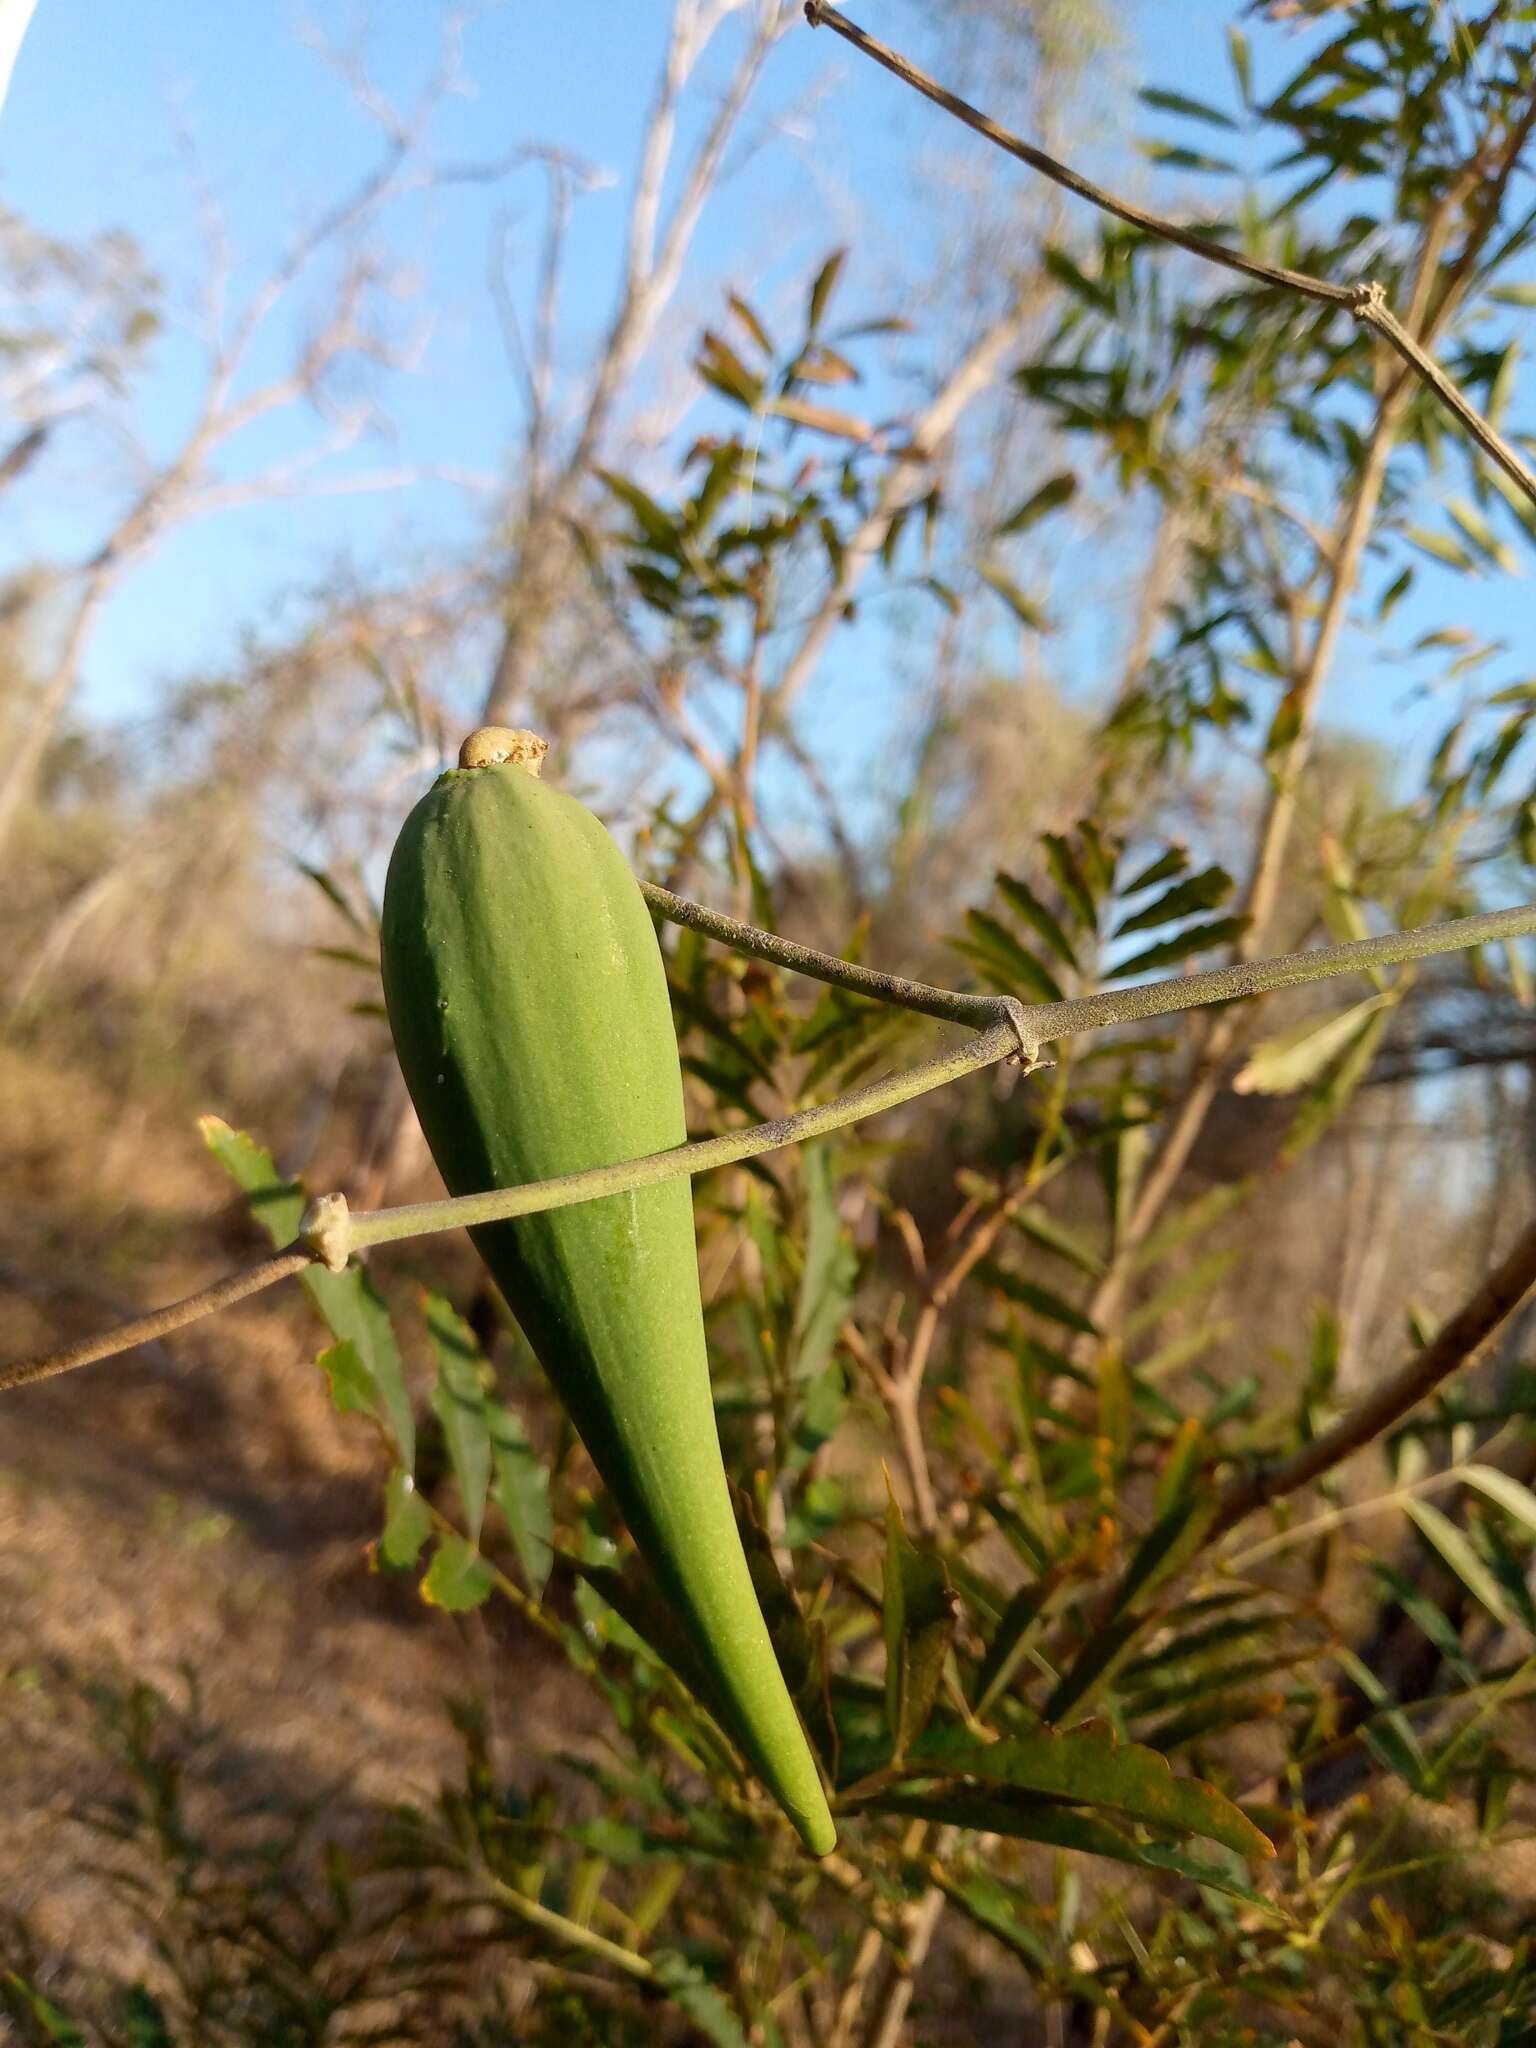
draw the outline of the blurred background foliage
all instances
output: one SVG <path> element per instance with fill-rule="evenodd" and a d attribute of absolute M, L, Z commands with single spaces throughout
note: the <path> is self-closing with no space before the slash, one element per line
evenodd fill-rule
<path fill-rule="evenodd" d="M 1071 1043 L 1039 1074 L 982 1076 L 836 1140 L 703 1178 L 695 1194 L 720 1423 L 764 1607 L 842 1811 L 839 1855 L 812 1868 L 743 1773 L 518 1335 L 460 1240 L 410 1243 L 90 1373 L 8 1397 L 1 1443 L 1 2027 L 22 2042 L 943 2043 L 1006 2027 L 1057 2045 L 1534 2041 L 1536 1388 L 1528 1312 L 1409 1422 L 1296 1498 L 1209 1540 L 1220 1481 L 1310 1439 L 1444 1322 L 1530 1218 L 1536 1150 L 1532 966 L 1514 945 Z M 482 164 L 437 155 L 431 123 L 474 52 L 450 16 L 434 85 L 410 108 L 383 106 L 355 50 L 335 69 L 378 129 L 376 164 L 313 212 L 268 277 L 224 272 L 197 325 L 131 232 L 60 240 L 0 211 L 8 576 L 0 593 L 0 1120 L 7 1164 L 0 1285 L 7 1356 L 165 1297 L 296 1229 L 304 1182 L 370 1207 L 435 1188 L 389 1055 L 375 968 L 380 866 L 402 814 L 473 723 L 506 718 L 553 740 L 551 767 L 666 886 L 880 967 L 1035 1000 L 1522 900 L 1536 859 L 1536 693 L 1496 592 L 1527 565 L 1536 518 L 1363 329 L 1091 216 L 933 116 L 907 192 L 851 194 L 850 210 L 924 209 L 905 270 L 846 237 L 765 303 L 751 250 L 722 278 L 691 260 L 699 218 L 730 206 L 733 151 L 789 149 L 785 126 L 753 127 L 800 17 L 774 0 L 680 0 L 627 188 L 629 226 L 602 331 L 573 337 L 561 315 L 572 224 L 596 180 L 527 134 Z M 1369 275 L 1480 406 L 1526 451 L 1536 9 L 1288 2 L 1211 19 L 1221 100 L 1194 98 L 1172 52 L 1141 90 L 1117 22 L 1084 0 L 893 4 L 869 22 L 1049 149 L 1107 169 L 1206 234 L 1333 280 Z M 115 596 L 186 523 L 328 487 L 391 490 L 407 473 L 346 470 L 423 356 L 390 241 L 393 208 L 530 170 L 545 181 L 531 293 L 491 262 L 520 424 L 467 542 L 327 571 L 255 608 L 227 662 L 158 676 L 143 714 L 104 722 L 82 696 Z M 763 1121 L 919 1055 L 941 1030 L 662 929 L 695 1131 Z M 135 440 L 135 398 L 171 344 L 196 358 L 178 444 Z M 856 66 L 812 119 L 877 120 L 897 88 Z M 840 678 L 872 729 L 856 776 L 838 730 Z M 290 440 L 237 460 L 242 435 L 278 418 Z"/>

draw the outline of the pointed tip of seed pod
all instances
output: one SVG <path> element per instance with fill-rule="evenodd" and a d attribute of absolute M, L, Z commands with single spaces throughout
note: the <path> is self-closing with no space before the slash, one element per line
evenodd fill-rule
<path fill-rule="evenodd" d="M 459 768 L 473 769 L 508 763 L 522 768 L 534 778 L 538 778 L 550 744 L 532 731 L 496 726 L 479 728 L 464 740 L 459 753 Z"/>

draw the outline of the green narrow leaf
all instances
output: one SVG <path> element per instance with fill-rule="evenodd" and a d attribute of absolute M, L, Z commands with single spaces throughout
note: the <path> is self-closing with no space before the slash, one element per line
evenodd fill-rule
<path fill-rule="evenodd" d="M 605 486 L 633 515 L 639 533 L 651 547 L 668 556 L 675 556 L 679 543 L 679 531 L 676 521 L 634 481 L 608 470 L 598 469 L 593 472 Z"/>
<path fill-rule="evenodd" d="M 1016 1226 L 1038 1244 L 1092 1277 L 1101 1277 L 1105 1270 L 1105 1261 L 1095 1250 L 1052 1218 L 1034 1208 L 1015 1213 L 1012 1219 Z"/>
<path fill-rule="evenodd" d="M 375 1390 L 376 1404 L 391 1428 L 404 1469 L 414 1470 L 415 1448 L 414 1418 L 404 1380 L 404 1370 L 388 1307 L 364 1269 L 353 1264 L 337 1274 L 315 1263 L 304 1271 L 302 1281 L 336 1338 L 353 1346 Z"/>
<path fill-rule="evenodd" d="M 1134 932 L 1152 929 L 1167 923 L 1218 907 L 1230 895 L 1233 885 L 1231 877 L 1220 867 L 1214 865 L 1199 873 L 1176 883 L 1152 903 L 1121 922 L 1114 932 L 1114 937 L 1122 937 Z"/>
<path fill-rule="evenodd" d="M 933 1879 L 947 1895 L 979 1928 L 990 1933 L 1044 1977 L 1051 1967 L 1051 1945 L 1019 1919 L 1010 1892 L 990 1874 L 977 1872 L 961 1882 L 936 1865 Z"/>
<path fill-rule="evenodd" d="M 842 1422 L 847 1406 L 847 1384 L 842 1364 L 834 1361 L 803 1386 L 803 1395 L 784 1458 L 785 1471 L 792 1473 L 802 1472 L 822 1446 L 833 1438 Z"/>
<path fill-rule="evenodd" d="M 822 264 L 812 284 L 808 298 L 807 321 L 808 332 L 813 336 L 818 332 L 829 302 L 839 280 L 847 258 L 848 250 L 840 247 L 832 251 Z"/>
<path fill-rule="evenodd" d="M 1419 526 L 1403 528 L 1403 537 L 1423 552 L 1440 561 L 1458 569 L 1475 572 L 1477 567 L 1475 559 L 1464 546 L 1447 536 Z"/>
<path fill-rule="evenodd" d="M 1235 130 L 1238 124 L 1229 116 L 1207 103 L 1175 91 L 1157 88 L 1143 88 L 1138 95 L 1147 106 L 1200 120 L 1229 130 Z"/>
<path fill-rule="evenodd" d="M 1026 530 L 1053 511 L 1070 501 L 1077 489 L 1077 478 L 1067 471 L 1053 476 L 1010 512 L 994 529 L 994 536 L 1000 538 L 1013 536 Z"/>
<path fill-rule="evenodd" d="M 1156 884 L 1184 873 L 1188 866 L 1188 853 L 1182 846 L 1174 845 L 1155 859 L 1120 891 L 1121 897 L 1131 897 Z"/>
<path fill-rule="evenodd" d="M 428 1333 L 437 1366 L 437 1379 L 431 1399 L 433 1410 L 441 1424 L 459 1494 L 469 1543 L 478 1545 L 490 1483 L 492 1456 L 486 1413 L 486 1381 L 490 1373 L 472 1330 L 444 1297 L 428 1292 L 425 1303 Z"/>
<path fill-rule="evenodd" d="M 1251 59 L 1247 39 L 1239 29 L 1230 25 L 1227 30 L 1228 47 L 1234 75 L 1245 106 L 1251 106 L 1252 100 Z"/>
<path fill-rule="evenodd" d="M 994 877 L 996 887 L 1013 914 L 1023 920 L 1061 961 L 1075 972 L 1078 965 L 1073 948 L 1058 920 L 1028 885 L 1000 870 Z"/>
<path fill-rule="evenodd" d="M 996 1701 L 1011 1683 L 1026 1652 L 1030 1633 L 1043 1607 L 1046 1591 L 1045 1584 L 1024 1585 L 1012 1596 L 998 1621 L 976 1680 L 973 1712 L 984 1719 Z"/>
<path fill-rule="evenodd" d="M 1069 843 L 1060 834 L 1042 834 L 1040 842 L 1053 878 L 1068 907 L 1085 931 L 1093 933 L 1097 931 L 1098 914 L 1094 895 L 1085 878 Z"/>
<path fill-rule="evenodd" d="M 1474 1487 L 1505 1510 L 1511 1517 L 1531 1531 L 1536 1532 L 1536 1494 L 1514 1477 L 1496 1468 L 1480 1464 L 1464 1466 L 1461 1473 L 1463 1482 Z"/>
<path fill-rule="evenodd" d="M 1511 1615 L 1504 1593 L 1493 1573 L 1478 1555 L 1465 1533 L 1429 1502 L 1418 1499 L 1410 1499 L 1404 1502 L 1405 1510 L 1427 1540 L 1479 1601 L 1500 1623 L 1508 1625 Z"/>
<path fill-rule="evenodd" d="M 709 1980 L 698 1965 L 673 1952 L 659 1952 L 651 1957 L 652 1969 L 671 2000 L 715 2048 L 748 2048 L 748 2036 L 723 1994 Z"/>
<path fill-rule="evenodd" d="M 1487 520 L 1477 508 L 1465 499 L 1453 498 L 1445 501 L 1445 509 L 1454 524 L 1477 553 L 1508 574 L 1519 574 L 1519 562 L 1513 550 L 1495 532 Z"/>
<path fill-rule="evenodd" d="M 307 1203 L 306 1193 L 300 1181 L 283 1181 L 270 1150 L 259 1146 L 245 1132 L 236 1130 L 217 1116 L 207 1115 L 198 1118 L 198 1127 L 206 1145 L 246 1197 L 255 1221 L 267 1232 L 275 1248 L 281 1251 L 297 1239 Z"/>
<path fill-rule="evenodd" d="M 1047 616 L 1042 606 L 1027 596 L 1017 583 L 1006 571 L 996 564 L 982 563 L 978 571 L 983 582 L 1001 599 L 1020 622 L 1033 630 L 1044 632 L 1048 627 Z"/>
<path fill-rule="evenodd" d="M 894 1758 L 899 1759 L 927 1726 L 937 1695 L 945 1659 L 955 1627 L 955 1600 L 944 1565 L 934 1552 L 912 1544 L 893 1493 L 887 1499 L 883 1611 L 886 1652 L 886 1708 Z"/>
<path fill-rule="evenodd" d="M 864 1802 L 867 1809 L 936 1820 L 964 1829 L 1045 1843 L 1191 1881 L 1261 1906 L 1263 1900 L 1221 1865 L 1207 1862 L 1165 1843 L 1140 1841 L 1096 1814 L 1081 1813 L 1058 1802 L 1003 1792 L 989 1793 L 964 1787 L 935 1792 L 891 1792 Z"/>
<path fill-rule="evenodd" d="M 1096 1337 L 1099 1333 L 1097 1327 L 1083 1312 L 1048 1289 L 1008 1271 L 990 1261 L 981 1261 L 976 1269 L 978 1278 L 1004 1295 L 1040 1316 L 1086 1336 Z"/>
<path fill-rule="evenodd" d="M 548 1473 L 534 1452 L 520 1417 L 513 1409 L 493 1400 L 485 1401 L 485 1415 L 493 1462 L 493 1497 L 502 1514 L 529 1589 L 535 1600 L 541 1600 L 553 1561 L 553 1524 Z"/>
<path fill-rule="evenodd" d="M 397 1467 L 387 1485 L 385 1499 L 385 1520 L 377 1551 L 378 1562 L 387 1570 L 414 1569 L 432 1529 L 431 1515 L 410 1474 Z"/>
<path fill-rule="evenodd" d="M 623 1568 L 588 1562 L 560 1552 L 562 1560 L 617 1618 L 616 1638 L 631 1645 L 636 1640 L 651 1657 L 671 1672 L 695 1699 L 728 1732 L 735 1726 L 697 1657 L 683 1627 L 639 1559 L 627 1558 Z"/>
<path fill-rule="evenodd" d="M 827 1365 L 850 1302 L 857 1271 L 857 1254 L 837 1211 L 829 1145 L 819 1143 L 804 1146 L 799 1159 L 807 1213 L 805 1254 L 793 1323 L 793 1371 L 796 1376 L 811 1377 L 821 1373 Z"/>
<path fill-rule="evenodd" d="M 1060 986 L 1044 966 L 1025 949 L 1002 922 L 984 911 L 971 910 L 966 913 L 965 922 L 974 943 L 968 947 L 963 943 L 957 948 L 987 967 L 993 979 L 1002 983 L 1005 989 L 1022 989 L 1036 1001 L 1053 1002 L 1061 999 Z"/>
<path fill-rule="evenodd" d="M 1390 1005 L 1367 1016 L 1316 1096 L 1301 1109 L 1286 1139 L 1283 1156 L 1288 1162 L 1298 1157 L 1335 1122 L 1368 1074 L 1389 1019 Z"/>
<path fill-rule="evenodd" d="M 1093 1807 L 1106 1807 L 1144 1823 L 1213 1840 L 1251 1861 L 1274 1855 L 1273 1845 L 1236 1805 L 1204 1780 L 1175 1776 L 1165 1757 L 1141 1745 L 1118 1742 L 1106 1724 L 1091 1722 L 1070 1730 L 1043 1728 L 1024 1736 L 945 1753 L 945 1767 L 954 1774 Z"/>
<path fill-rule="evenodd" d="M 1247 928 L 1248 919 L 1244 916 L 1230 916 L 1193 927 L 1115 966 L 1109 973 L 1112 980 L 1177 964 L 1191 956 L 1231 942 Z"/>
<path fill-rule="evenodd" d="M 731 290 L 727 295 L 727 303 L 743 326 L 766 356 L 772 357 L 775 353 L 774 345 L 766 329 L 756 313 L 743 296 Z"/>
<path fill-rule="evenodd" d="M 1236 1094 L 1282 1095 L 1296 1091 L 1317 1079 L 1354 1039 L 1365 1020 L 1393 998 L 1384 994 L 1366 999 L 1336 1015 L 1310 1019 L 1284 1033 L 1257 1043 L 1250 1057 L 1231 1084 Z"/>
<path fill-rule="evenodd" d="M 483 1604 L 495 1586 L 493 1573 L 478 1551 L 454 1533 L 442 1535 L 420 1589 L 424 1601 L 446 1612 L 464 1612 Z"/>
<path fill-rule="evenodd" d="M 9 1993 L 25 2014 L 41 2031 L 45 2040 L 58 2044 L 60 2048 L 86 2048 L 86 2037 L 66 2015 L 16 1973 L 8 1969 L 0 1969 L 0 1987 Z"/>

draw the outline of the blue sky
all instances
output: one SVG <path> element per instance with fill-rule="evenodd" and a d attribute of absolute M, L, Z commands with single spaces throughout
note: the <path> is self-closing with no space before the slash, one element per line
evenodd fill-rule
<path fill-rule="evenodd" d="M 305 43 L 300 9 L 263 0 L 164 0 L 130 15 L 81 0 L 40 0 L 0 125 L 0 199 L 61 236 L 123 226 L 142 239 L 184 307 L 199 286 L 196 178 L 216 192 L 247 279 L 258 274 L 317 195 L 336 192 L 369 161 L 376 140 L 341 86 Z M 616 183 L 579 203 L 572 232 L 565 334 L 574 360 L 608 317 L 631 166 L 669 10 L 657 0 L 587 0 L 555 7 L 503 0 L 470 21 L 463 56 L 474 93 L 450 103 L 436 131 L 441 159 L 487 159 L 520 140 L 558 143 L 616 175 Z M 797 136 L 774 145 L 717 197 L 699 238 L 690 286 L 693 306 L 708 306 L 714 279 L 739 285 L 768 307 L 853 225 L 837 195 L 848 193 L 889 220 L 890 248 L 924 232 L 914 148 L 982 148 L 826 34 L 794 33 L 776 58 L 763 108 L 790 110 L 821 89 Z M 448 545 L 477 529 L 478 503 L 437 484 L 385 496 L 341 496 L 222 515 L 181 532 L 113 601 L 89 663 L 89 703 L 112 716 L 143 710 L 163 678 L 220 655 L 247 624 L 274 624 L 274 592 L 319 580 L 336 558 L 366 565 Z M 527 170 L 492 191 L 451 191 L 410 205 L 402 243 L 437 323 L 420 373 L 390 381 L 387 401 L 398 439 L 346 457 L 337 474 L 416 459 L 496 472 L 517 426 L 516 396 L 484 284 L 490 228 L 505 215 L 525 266 L 537 241 L 541 183 Z M 1213 0 L 1143 0 L 1126 14 L 1127 50 L 1111 71 L 1117 95 L 1145 80 L 1231 103 L 1224 34 L 1234 10 Z M 892 651 L 875 628 L 839 655 L 839 688 L 818 698 L 818 714 L 838 725 L 851 767 L 877 731 Z M 364 41 L 370 73 L 389 94 L 408 101 L 436 58 L 438 6 L 377 6 Z M 28 499 L 29 530 L 0 533 L 0 563 L 40 549 L 79 550 L 91 480 L 76 477 L 74 488 Z M 1332 715 L 1411 746 L 1426 721 L 1402 718 L 1400 689 L 1378 672 L 1353 674 L 1346 645 Z M 161 349 L 142 415 L 148 440 L 164 447 L 186 415 L 190 343 L 174 333 Z M 1111 647 L 1092 617 L 1050 653 L 1076 686 L 1090 688 Z M 1518 582 L 1496 578 L 1475 586 L 1479 628 L 1516 632 L 1524 600 Z M 874 247 L 848 279 L 848 310 L 879 305 L 884 257 Z M 896 41 L 910 40 L 912 10 L 891 0 L 866 0 L 861 18 Z M 287 429 L 250 438 L 237 461 L 257 464 L 283 451 Z M 341 40 L 362 13 L 325 4 L 312 11 Z M 1126 163 L 1101 149 L 1093 169 L 1126 175 Z M 1442 622 L 1428 573 L 1423 617 Z M 1071 590 L 1056 591 L 1055 609 L 1071 614 Z"/>

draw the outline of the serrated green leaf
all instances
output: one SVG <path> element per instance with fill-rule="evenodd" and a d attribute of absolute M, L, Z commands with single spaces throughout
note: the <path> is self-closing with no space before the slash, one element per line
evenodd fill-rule
<path fill-rule="evenodd" d="M 489 1487 L 492 1457 L 487 1421 L 485 1381 L 489 1374 L 474 1333 L 443 1296 L 428 1293 L 425 1304 L 428 1333 L 437 1366 L 437 1379 L 430 1402 L 443 1430 L 463 1512 L 465 1532 L 471 1544 L 478 1544 Z"/>
<path fill-rule="evenodd" d="M 320 1354 L 317 1364 L 327 1378 L 334 1407 L 339 1414 L 375 1414 L 377 1404 L 374 1384 L 355 1346 L 345 1340 L 330 1347 Z"/>
<path fill-rule="evenodd" d="M 302 1281 L 336 1338 L 353 1346 L 374 1388 L 376 1411 L 389 1423 L 403 1468 L 413 1471 L 415 1455 L 415 1422 L 405 1384 L 403 1364 L 387 1305 L 364 1269 L 353 1264 L 337 1274 L 315 1263 L 304 1270 Z"/>
<path fill-rule="evenodd" d="M 387 1485 L 385 1498 L 386 1508 L 384 1525 L 377 1549 L 379 1564 L 390 1570 L 413 1569 L 432 1530 L 432 1516 L 409 1474 L 397 1467 Z"/>
<path fill-rule="evenodd" d="M 553 1561 L 553 1522 L 548 1474 L 532 1448 L 519 1415 L 513 1409 L 493 1400 L 486 1401 L 484 1410 L 493 1463 L 492 1495 L 502 1514 L 529 1589 L 535 1600 L 541 1600 Z"/>
<path fill-rule="evenodd" d="M 276 1249 L 281 1250 L 296 1241 L 307 1204 L 306 1192 L 299 1181 L 285 1181 L 278 1171 L 272 1152 L 214 1115 L 200 1116 L 197 1125 L 206 1145 L 246 1197 L 254 1220 L 266 1231 Z"/>
<path fill-rule="evenodd" d="M 491 1569 L 477 1551 L 457 1535 L 444 1533 L 441 1537 L 420 1589 L 423 1601 L 446 1612 L 454 1613 L 468 1611 L 484 1603 L 495 1586 Z"/>

